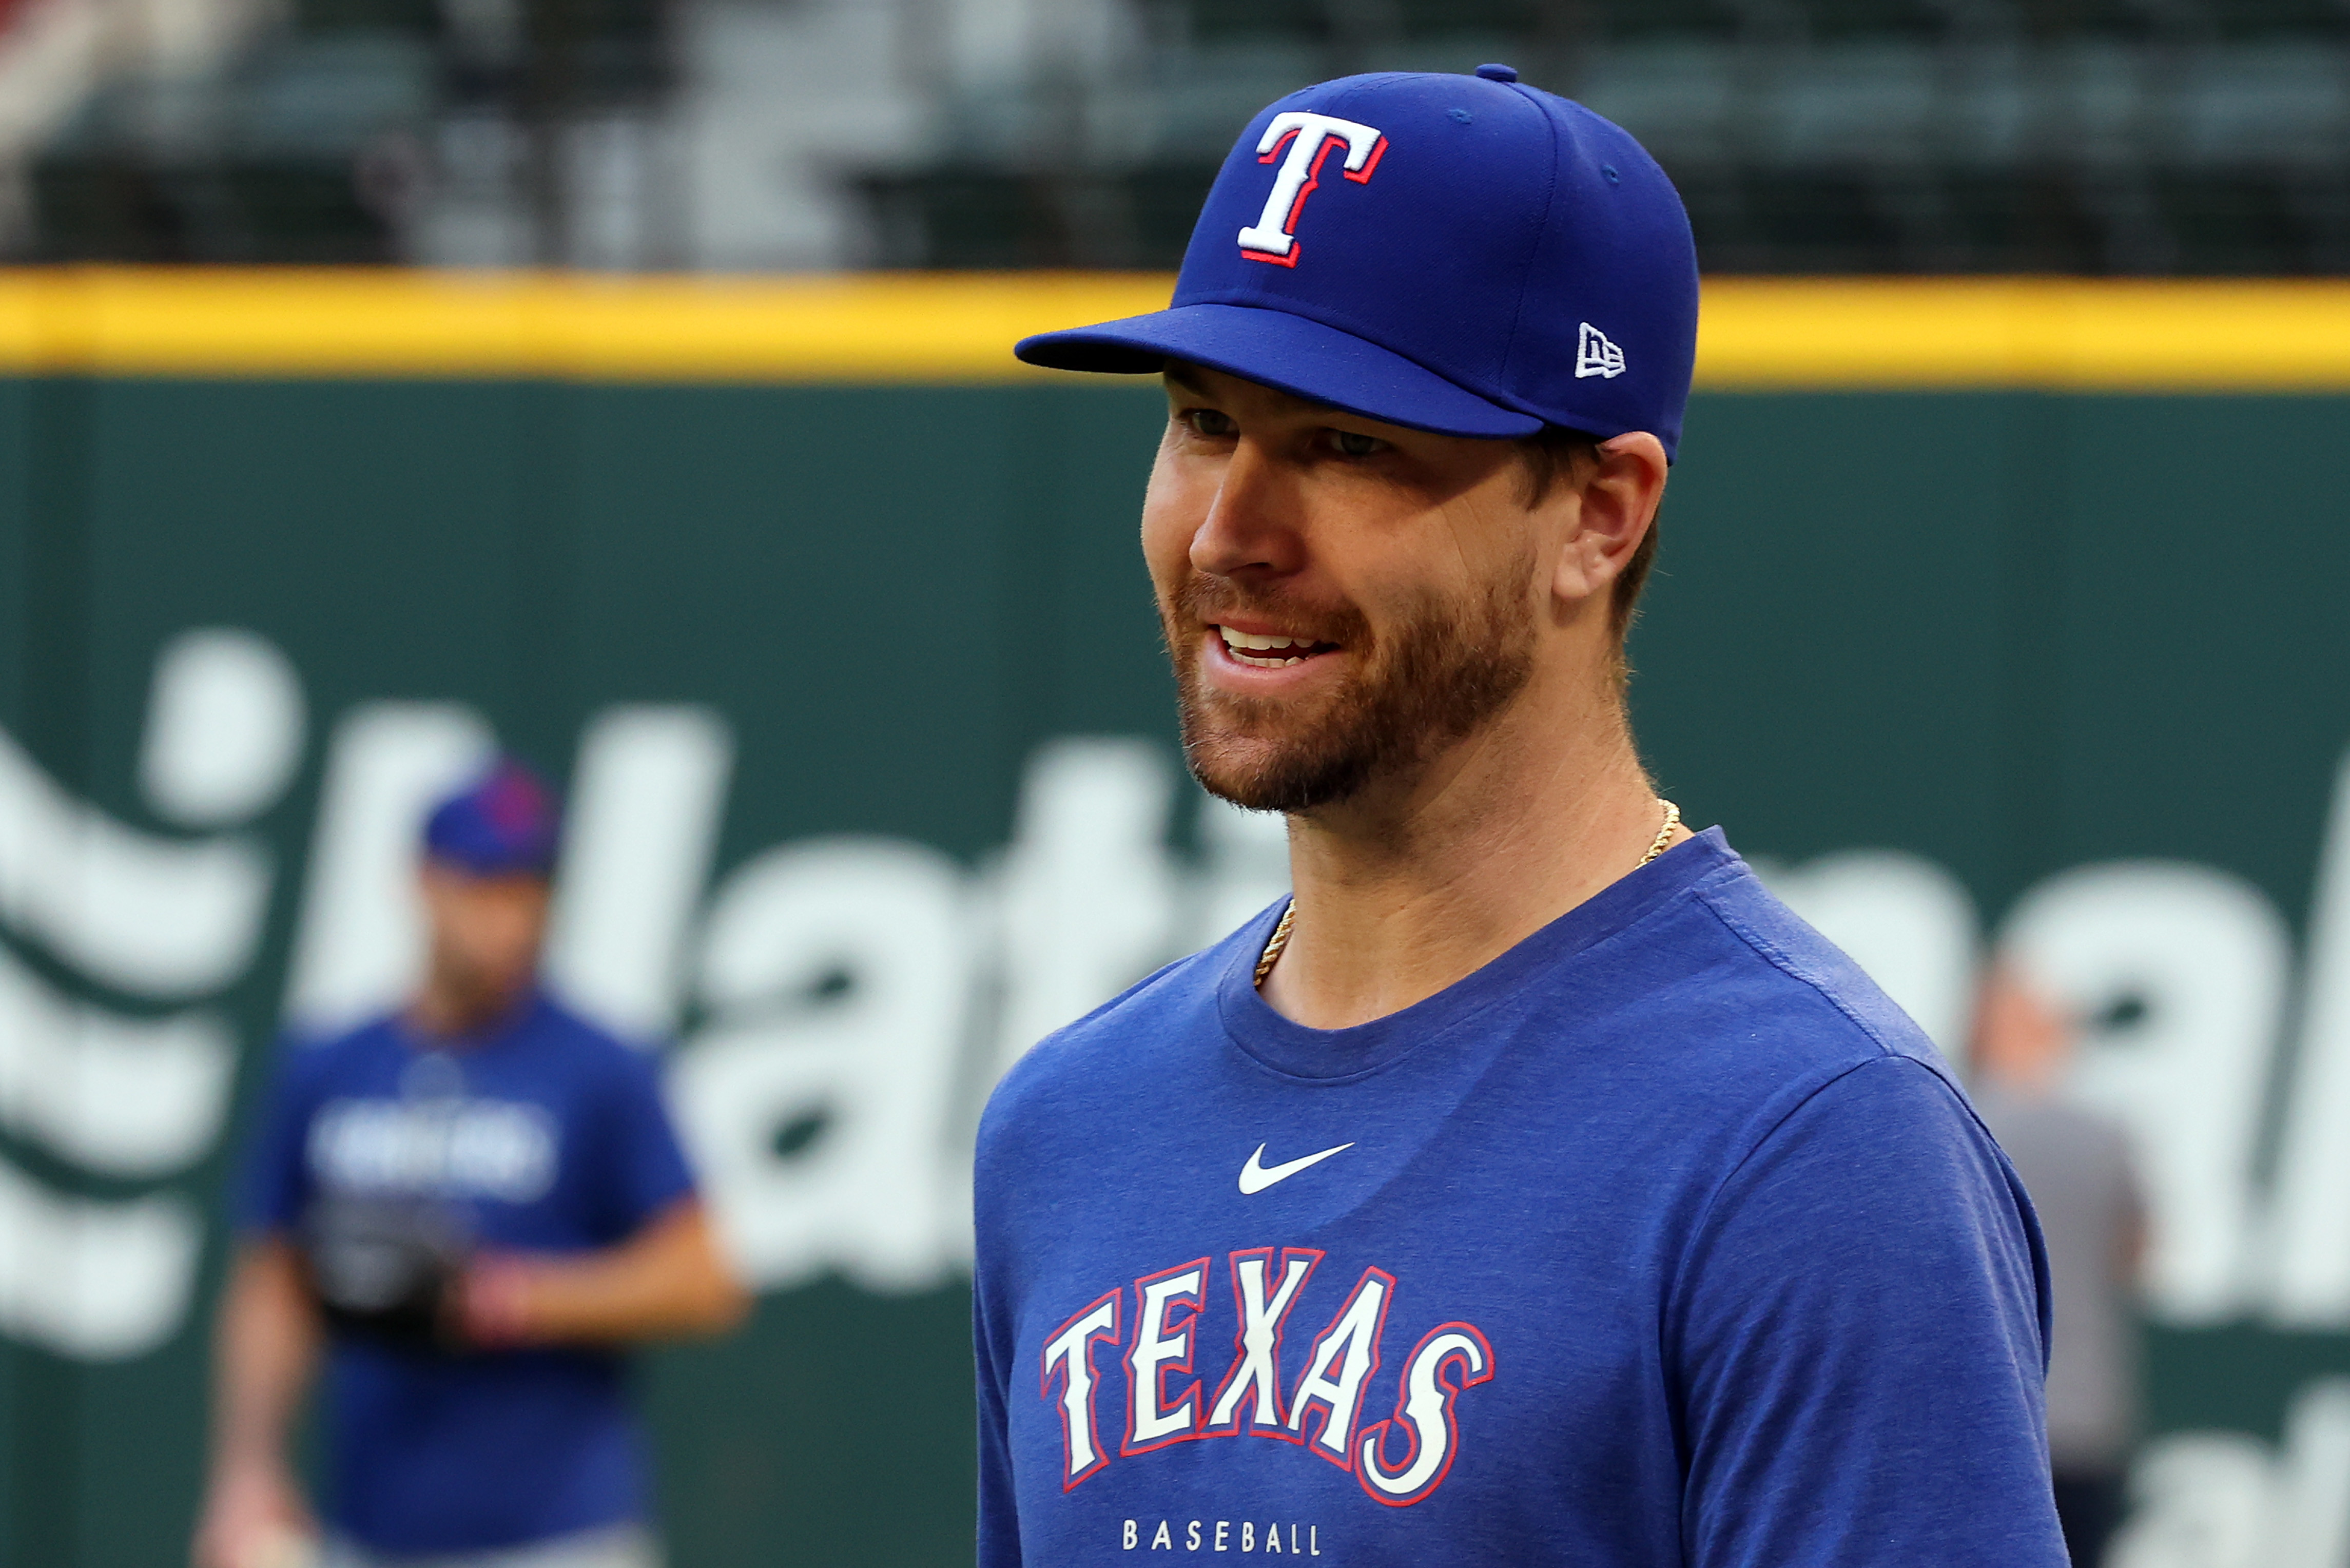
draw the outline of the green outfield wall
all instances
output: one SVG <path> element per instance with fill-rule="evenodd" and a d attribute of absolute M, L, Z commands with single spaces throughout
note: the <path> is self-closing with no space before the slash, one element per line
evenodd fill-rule
<path fill-rule="evenodd" d="M 1024 1044 L 1277 893 L 1282 865 L 1261 824 L 1208 806 L 1180 773 L 1134 527 L 1161 410 L 1150 388 L 878 360 L 864 383 L 816 350 L 551 369 L 544 334 L 436 377 L 425 359 L 307 359 L 175 339 L 15 330 L 1 290 L 0 651 L 0 1568 L 142 1568 L 182 1562 L 202 1460 L 205 1335 L 224 1244 L 220 1182 L 280 1023 L 330 1023 L 394 998 L 413 960 L 396 860 L 417 805 L 496 738 L 578 792 L 552 966 L 591 1010 L 666 1047 L 678 1112 L 762 1302 L 734 1340 L 647 1357 L 666 1528 L 679 1568 L 962 1563 L 972 1546 L 965 1153 L 986 1086 Z M 2243 384 L 2209 385 L 2231 318 L 2178 306 L 2191 331 L 2146 371 L 2074 376 L 2016 356 L 1945 373 L 1728 359 L 1694 400 L 1634 658 L 1638 733 L 1662 786 L 1695 824 L 1717 823 L 1956 1052 L 1976 968 L 2002 946 L 2091 1021 L 2075 1090 L 2137 1133 L 2156 1194 L 2147 1515 L 2128 1568 L 2337 1568 L 2349 1538 L 2350 1326 L 2350 351 Z"/>

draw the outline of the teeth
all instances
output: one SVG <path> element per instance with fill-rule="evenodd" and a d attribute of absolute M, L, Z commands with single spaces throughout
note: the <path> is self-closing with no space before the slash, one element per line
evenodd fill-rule
<path fill-rule="evenodd" d="M 1238 662 L 1253 667 L 1267 669 L 1284 668 L 1304 662 L 1314 644 L 1313 639 L 1280 634 L 1257 634 L 1245 632 L 1220 625 L 1216 628 L 1223 639 L 1229 655 Z M 1295 653 L 1284 657 L 1274 650 L 1296 649 Z"/>
<path fill-rule="evenodd" d="M 1275 634 L 1253 634 L 1221 626 L 1217 628 L 1229 648 L 1262 650 L 1310 646 L 1309 640 Z"/>

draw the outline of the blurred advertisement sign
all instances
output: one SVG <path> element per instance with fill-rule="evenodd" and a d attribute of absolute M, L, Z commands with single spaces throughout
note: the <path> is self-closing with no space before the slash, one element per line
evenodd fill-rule
<path fill-rule="evenodd" d="M 877 1293 L 931 1289 L 967 1258 L 965 1142 L 988 1085 L 1030 1043 L 1170 959 L 1215 940 L 1286 888 L 1281 823 L 1201 801 L 1195 850 L 1172 841 L 1182 774 L 1166 749 L 1145 739 L 1074 736 L 1047 743 L 1027 762 L 1011 842 L 973 867 L 912 839 L 856 835 L 801 839 L 753 855 L 709 886 L 734 750 L 727 720 L 704 706 L 638 704 L 598 711 L 580 733 L 547 966 L 551 984 L 626 1036 L 682 1036 L 671 1057 L 672 1091 L 746 1270 L 775 1290 L 836 1273 Z M 2257 888 L 2224 871 L 2179 862 L 2132 861 L 2071 868 L 2030 889 L 1991 943 L 2087 1027 L 2070 1090 L 2137 1134 L 2156 1209 L 2149 1308 L 2181 1326 L 2256 1316 L 2289 1328 L 2350 1328 L 2350 768 L 2345 771 L 2324 855 L 2310 961 L 2296 989 L 2289 925 Z M 206 1000 L 246 971 L 280 867 L 238 826 L 279 799 L 301 760 L 307 717 L 299 678 L 273 644 L 236 628 L 197 628 L 159 656 L 140 766 L 145 800 L 189 836 L 151 836 L 70 798 L 0 733 L 0 919 L 66 968 L 152 1006 L 119 1011 L 68 994 L 19 961 L 0 958 L 0 1115 L 12 1131 L 105 1176 L 160 1181 L 209 1152 L 221 1131 L 236 1046 Z M 336 1032 L 399 1002 L 421 961 L 411 881 L 416 826 L 428 804 L 482 765 L 495 745 L 489 721 L 463 704 L 380 700 L 348 709 L 328 732 L 317 815 L 296 907 L 284 1016 L 297 1035 Z M 109 1204 L 52 1194 L 14 1171 L 0 1179 L 16 1244 L 0 1256 L 0 1320 L 16 1335 L 90 1358 L 134 1355 L 171 1332 L 184 1307 L 199 1220 L 178 1195 Z M 1955 1059 L 1961 1056 L 1983 940 L 1970 896 L 1949 870 L 1902 850 L 1855 849 L 1762 871 L 1796 909 L 1859 959 Z M 2286 1111 L 2272 1185 L 2256 1179 L 2272 1084 L 2282 1071 Z"/>
<path fill-rule="evenodd" d="M 288 663 L 273 645 L 241 630 L 191 630 L 161 650 L 140 764 L 141 794 L 157 817 L 194 831 L 189 838 L 157 836 L 114 820 L 61 791 L 13 739 L 0 733 L 0 920 L 69 970 L 147 1005 L 136 1012 L 109 1009 L 56 986 L 23 961 L 0 955 L 0 1121 L 14 1135 L 101 1177 L 146 1181 L 180 1173 L 212 1148 L 226 1109 L 236 1050 L 228 1022 L 206 1002 L 244 972 L 253 959 L 275 872 L 268 852 L 237 829 L 282 795 L 300 755 L 306 718 L 300 687 Z M 56 1192 L 9 1165 L 0 1168 L 0 1329 L 74 1357 L 108 1360 L 151 1349 L 175 1329 L 184 1312 L 202 1232 L 198 1210 L 176 1191 L 111 1202 Z"/>
<path fill-rule="evenodd" d="M 1285 889 L 1283 825 L 1192 796 L 1170 752 L 1142 738 L 1063 737 L 1027 759 L 1009 842 L 972 865 L 909 837 L 841 835 L 777 844 L 711 877 L 735 753 L 729 721 L 706 706 L 627 704 L 595 711 L 578 736 L 547 969 L 551 984 L 626 1035 L 676 1038 L 668 1072 L 677 1110 L 743 1267 L 764 1290 L 790 1290 L 833 1275 L 880 1295 L 932 1290 L 968 1266 L 968 1141 L 989 1085 L 1031 1042 L 1170 959 L 1215 939 Z M 284 1014 L 297 1034 L 338 1030 L 400 1000 L 421 958 L 411 877 L 421 813 L 492 754 L 491 723 L 465 704 L 391 699 L 351 705 L 328 726 L 307 864 L 282 867 L 244 826 L 282 798 L 304 759 L 309 726 L 301 679 L 274 644 L 245 629 L 205 627 L 176 636 L 158 655 L 139 759 L 140 795 L 171 836 L 119 822 L 57 787 L 14 740 L 0 733 L 0 918 L 17 940 L 121 1002 L 98 1002 L 20 960 L 0 957 L 0 1119 L 13 1136 L 139 1193 L 109 1199 L 58 1191 L 13 1165 L 0 1165 L 0 1331 L 72 1359 L 116 1361 L 160 1346 L 188 1314 L 205 1220 L 177 1178 L 220 1140 L 238 1048 L 213 998 L 249 971 L 277 883 L 297 883 Z M 2070 1091 L 2137 1135 L 2154 1206 L 2149 1312 L 2181 1327 L 2254 1320 L 2293 1330 L 2350 1328 L 2350 766 L 2343 772 L 2324 846 L 2308 959 L 2297 981 L 2289 924 L 2257 888 L 2214 867 L 2150 860 L 2074 867 L 2032 888 L 1986 941 L 1972 898 L 1950 871 L 1904 850 L 1857 848 L 1762 871 L 1794 907 L 1856 956 L 1955 1057 L 1962 1053 L 1978 967 L 1995 950 L 2087 1025 Z M 2139 1461 L 2140 1513 L 2119 1548 L 2127 1568 L 2333 1568 L 2350 1543 L 2350 1380 L 2318 1379 L 2293 1401 L 2281 1442 L 2200 1431 L 2163 1438 Z M 2271 1179 L 2261 1177 L 2265 1122 L 2275 1094 L 2285 1107 Z M 1174 836 L 1183 811 L 1198 814 L 1190 846 Z"/>
<path fill-rule="evenodd" d="M 1140 738 L 1061 738 L 1031 754 L 1009 844 L 972 866 L 901 836 L 821 836 L 759 851 L 709 884 L 734 753 L 730 722 L 702 705 L 612 705 L 580 731 L 547 968 L 551 984 L 627 1035 L 679 1038 L 669 1064 L 676 1109 L 745 1272 L 771 1292 L 836 1276 L 883 1295 L 935 1288 L 968 1265 L 968 1139 L 988 1085 L 1031 1043 L 1164 961 L 1212 940 L 1286 888 L 1282 823 L 1201 801 L 1194 849 L 1171 842 L 1183 782 L 1171 753 Z M 220 1140 L 236 1056 L 229 1023 L 207 1001 L 247 971 L 282 867 L 240 827 L 283 796 L 306 749 L 306 698 L 289 660 L 254 631 L 197 627 L 159 653 L 139 764 L 142 799 L 186 837 L 140 831 L 69 796 L 0 732 L 0 911 L 13 934 L 140 1009 L 78 998 L 18 960 L 0 960 L 0 1117 L 9 1132 L 100 1177 L 153 1185 L 136 1198 L 79 1197 L 0 1165 L 0 1329 L 85 1362 L 137 1356 L 163 1344 L 188 1314 L 205 1220 L 172 1180 Z M 2285 1329 L 2350 1327 L 2350 786 L 2345 765 L 2325 846 L 2308 961 L 2296 988 L 2290 928 L 2260 889 L 2214 867 L 2144 859 L 2065 869 L 2022 897 L 1988 944 L 2087 1026 L 2069 1091 L 2135 1131 L 2154 1210 L 2147 1310 L 2178 1327 L 2260 1319 Z M 465 704 L 369 700 L 330 724 L 311 846 L 299 882 L 284 1015 L 301 1035 L 338 1030 L 400 1002 L 421 961 L 411 874 L 421 813 L 492 754 L 491 723 Z M 2297 1394 L 2278 1443 L 2214 1431 L 2164 1436 L 2137 1462 L 2138 1514 L 2117 1548 L 2126 1568 L 2334 1568 L 2350 1545 L 2350 1381 L 2326 1376 Z M 1956 1056 L 1986 946 L 1968 888 L 1932 861 L 1886 847 L 1762 867 L 1799 911 L 1844 945 Z M 2260 1180 L 2264 1117 L 2280 1085 L 2287 1106 L 2272 1181 Z"/>

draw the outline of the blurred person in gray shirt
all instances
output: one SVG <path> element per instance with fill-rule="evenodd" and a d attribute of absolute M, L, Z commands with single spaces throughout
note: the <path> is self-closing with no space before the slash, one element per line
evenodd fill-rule
<path fill-rule="evenodd" d="M 2068 1101 L 2064 1085 L 2079 1032 L 2074 1022 L 2003 964 L 1989 973 L 1979 1002 L 1973 1046 L 1974 1097 L 1980 1113 L 2021 1177 L 2039 1214 L 2049 1260 L 2054 1309 L 2045 1398 L 2056 1506 L 2074 1568 L 2095 1568 L 2123 1512 L 2126 1465 L 2141 1417 L 2140 1354 L 2136 1306 L 2147 1230 L 2141 1189 L 2127 1134 L 2116 1121 Z"/>

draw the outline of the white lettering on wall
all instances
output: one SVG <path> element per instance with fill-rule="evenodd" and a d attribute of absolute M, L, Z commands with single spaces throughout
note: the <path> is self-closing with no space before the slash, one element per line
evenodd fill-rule
<path fill-rule="evenodd" d="M 733 873 L 716 896 L 704 945 L 700 982 L 713 1022 L 679 1049 L 671 1077 L 673 1104 L 736 1257 L 751 1279 L 768 1289 L 805 1283 L 836 1268 L 867 1288 L 888 1292 L 925 1289 L 943 1278 L 954 1257 L 946 1239 L 969 1228 L 966 1216 L 946 1214 L 942 1199 L 961 1189 L 948 1168 L 967 1163 L 967 1151 L 950 1146 L 947 1112 L 956 1083 L 971 975 L 964 875 L 945 855 L 905 841 L 843 836 L 771 850 Z"/>
<path fill-rule="evenodd" d="M 293 1028 L 317 1036 L 340 1032 L 397 1004 L 415 984 L 423 962 L 423 935 L 415 882 L 418 837 L 424 815 L 435 801 L 487 766 L 495 742 L 486 721 L 467 706 L 442 703 L 373 702 L 353 709 L 336 725 L 329 745 L 288 980 L 285 1015 Z"/>
<path fill-rule="evenodd" d="M 2241 1432 L 2195 1431 L 2168 1435 L 2150 1443 L 2134 1464 L 2130 1482 L 2132 1512 L 2107 1551 L 2110 1568 L 2337 1568 L 2350 1553 L 2350 1378 L 2317 1379 L 2298 1392 L 2287 1412 L 2282 1440 L 2276 1448 Z"/>
<path fill-rule="evenodd" d="M 181 1003 L 215 992 L 240 978 L 252 961 L 274 878 L 271 858 L 255 836 L 236 830 L 277 802 L 298 764 L 307 719 L 300 685 L 281 652 L 249 631 L 213 628 L 182 633 L 159 652 L 140 754 L 140 788 L 158 818 L 213 836 L 191 839 L 151 833 L 113 819 L 59 787 L 12 738 L 0 732 L 0 919 L 17 941 L 39 948 L 93 989 Z M 0 1125 L 90 1172 L 132 1181 L 172 1176 L 209 1149 L 224 1119 L 235 1052 L 225 1022 L 205 1007 L 134 1017 L 107 1002 L 72 994 L 0 947 Z M 111 1360 L 151 1350 L 182 1322 L 202 1234 L 198 1212 L 182 1196 L 161 1191 L 120 1201 L 65 1197 L 0 1162 L 0 1331 L 74 1357 Z"/>
<path fill-rule="evenodd" d="M 1180 950 L 1170 950 L 1176 875 L 1164 842 L 1175 774 L 1163 747 L 1132 737 L 1058 739 L 1039 749 L 1024 781 L 1013 836 L 1000 868 L 1002 1006 L 998 1040 L 999 1072 L 1045 1034 L 1091 1010 Z"/>
<path fill-rule="evenodd" d="M 176 998 L 212 992 L 240 974 L 251 959 L 272 874 L 268 857 L 259 844 L 241 835 L 190 842 L 145 835 L 67 795 L 5 732 L 0 732 L 0 919 L 94 981 L 135 995 Z"/>
<path fill-rule="evenodd" d="M 2311 911 L 2302 1036 L 2275 1173 L 2275 1188 L 2265 1256 L 2270 1315 L 2282 1326 L 2308 1329 L 2350 1328 L 2350 757 L 2345 757 L 2337 774 Z"/>
<path fill-rule="evenodd" d="M 209 1010 L 193 1010 L 155 1018 L 130 1017 L 63 994 L 0 948 L 0 1124 L 88 1169 L 120 1178 L 167 1176 L 194 1162 L 210 1147 L 225 1113 L 235 1053 L 226 1023 Z"/>
<path fill-rule="evenodd" d="M 633 705 L 608 710 L 591 720 L 582 737 L 566 811 L 565 838 L 546 954 L 547 978 L 559 995 L 627 1037 L 650 1044 L 676 1028 L 687 929 L 706 887 L 733 760 L 733 733 L 719 714 L 701 707 Z"/>
<path fill-rule="evenodd" d="M 902 839 L 819 839 L 781 846 L 735 867 L 697 925 L 733 761 L 726 722 L 700 707 L 620 707 L 595 715 L 582 733 L 548 968 L 558 991 L 624 1033 L 660 1034 L 691 992 L 702 1021 L 673 1058 L 680 1118 L 732 1242 L 762 1284 L 781 1289 L 836 1272 L 877 1292 L 929 1289 L 967 1261 L 969 1133 L 993 1078 L 1032 1043 L 1169 960 L 1220 937 L 1286 889 L 1283 820 L 1201 802 L 1196 857 L 1170 842 L 1180 773 L 1166 747 L 1132 737 L 1065 737 L 1031 759 L 1006 848 L 972 867 Z M 251 632 L 209 628 L 178 636 L 159 652 L 137 782 L 157 818 L 194 836 L 144 830 L 72 797 L 0 733 L 0 924 L 96 988 L 173 1002 L 178 1011 L 134 1017 L 0 951 L 0 1125 L 94 1174 L 161 1181 L 203 1158 L 221 1127 L 234 1054 L 223 1021 L 201 1001 L 248 972 L 276 871 L 248 825 L 299 772 L 307 722 L 298 681 L 282 655 Z M 2215 1323 L 2253 1309 L 2289 1327 L 2350 1327 L 2350 771 L 2344 774 L 2313 913 L 2305 1014 L 2272 1202 L 2252 1180 L 2261 1112 L 2288 1002 L 2289 938 L 2274 909 L 2241 879 L 2204 867 L 2155 862 L 2082 867 L 2054 877 L 2018 902 L 2001 944 L 2091 1026 L 2072 1089 L 2139 1135 L 2154 1203 L 2153 1304 L 2170 1322 Z M 421 949 L 411 884 L 421 812 L 486 759 L 494 742 L 482 716 L 458 704 L 399 701 L 356 706 L 331 731 L 287 984 L 288 1018 L 309 1031 L 339 1027 L 396 1002 L 412 981 Z M 112 1204 L 59 1198 L 0 1165 L 0 1205 L 28 1220 L 0 1244 L 0 1327 L 74 1354 L 125 1355 L 178 1324 L 196 1231 L 192 1210 L 167 1193 Z M 1769 876 L 1789 902 L 1847 950 L 1955 1057 L 1964 1039 L 1978 956 L 1975 910 L 1950 873 L 1912 855 L 1877 848 L 1840 852 Z M 66 1305 L 93 1278 L 126 1293 L 68 1328 Z M 73 1270 L 39 1279 L 49 1247 L 78 1248 Z"/>
<path fill-rule="evenodd" d="M 55 1193 L 0 1163 L 0 1331 L 66 1355 L 93 1361 L 117 1360 L 146 1353 L 166 1339 L 183 1319 L 203 1233 L 193 1205 L 175 1193 L 122 1201 L 81 1199 Z"/>
<path fill-rule="evenodd" d="M 280 798 L 300 763 L 307 720 L 299 678 L 283 652 L 266 639 L 241 628 L 208 628 L 185 631 L 167 644 L 159 655 L 139 764 L 142 795 L 160 817 L 185 827 L 215 828 L 247 821 Z"/>

